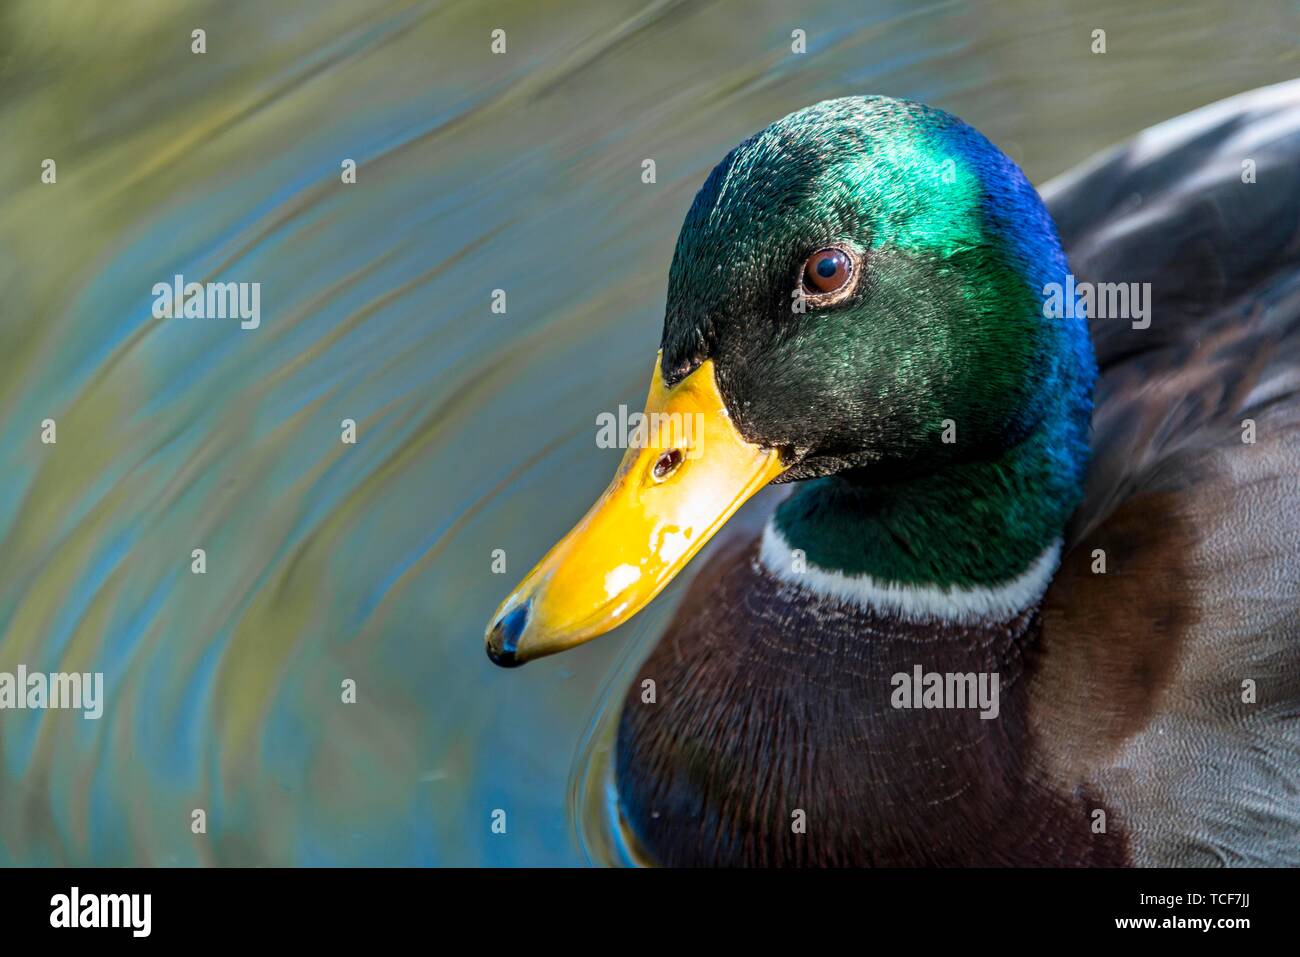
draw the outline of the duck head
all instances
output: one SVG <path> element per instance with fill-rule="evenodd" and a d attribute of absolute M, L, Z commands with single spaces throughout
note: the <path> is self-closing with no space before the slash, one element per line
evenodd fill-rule
<path fill-rule="evenodd" d="M 651 382 L 642 447 L 629 449 L 606 493 L 503 603 L 487 629 L 487 651 L 494 662 L 508 667 L 579 644 L 624 622 L 647 604 L 750 496 L 769 483 L 834 477 L 860 489 L 909 487 L 970 463 L 997 462 L 1033 436 L 1045 436 L 1045 471 L 1020 483 L 1051 501 L 1039 512 L 1054 536 L 1078 498 L 1085 461 L 1094 370 L 1084 322 L 1044 315 L 1049 284 L 1064 283 L 1067 267 L 1051 218 L 1017 166 L 977 131 L 945 112 L 881 96 L 830 100 L 791 114 L 739 145 L 710 174 L 685 217 L 671 266 L 661 347 Z M 898 575 L 926 575 L 924 566 Z"/>

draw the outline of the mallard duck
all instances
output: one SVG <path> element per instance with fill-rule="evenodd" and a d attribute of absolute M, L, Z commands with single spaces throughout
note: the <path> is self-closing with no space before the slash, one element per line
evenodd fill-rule
<path fill-rule="evenodd" d="M 1013 161 L 974 128 L 937 108 L 879 96 L 835 99 L 792 113 L 739 145 L 710 173 L 685 217 L 671 265 L 662 342 L 647 401 L 650 441 L 628 451 L 606 493 L 503 603 L 486 630 L 489 658 L 507 667 L 575 646 L 624 622 L 647 604 L 746 500 L 769 484 L 796 483 L 759 531 L 718 542 L 626 694 L 614 760 L 619 812 L 640 856 L 659 865 L 1181 865 L 1300 864 L 1300 82 L 1253 92 L 1161 125 L 1051 184 L 1044 201 Z"/>

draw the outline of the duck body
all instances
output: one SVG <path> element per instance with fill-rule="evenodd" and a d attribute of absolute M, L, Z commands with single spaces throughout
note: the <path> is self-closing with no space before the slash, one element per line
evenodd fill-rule
<path fill-rule="evenodd" d="M 828 101 L 790 115 L 736 147 L 710 174 L 685 218 L 670 269 L 664 331 L 646 410 L 700 415 L 703 426 L 686 442 L 662 430 L 650 448 L 629 450 L 607 492 L 498 609 L 485 637 L 489 658 L 505 666 L 562 650 L 609 630 L 645 606 L 742 504 L 768 483 L 790 485 L 758 530 L 725 532 L 630 687 L 620 715 L 614 766 L 622 824 L 641 857 L 664 866 L 1062 866 L 1300 864 L 1300 81 L 1247 94 L 1156 127 L 1037 192 L 997 147 L 959 119 L 922 105 L 875 96 Z M 1121 314 L 1075 306 L 1083 285 L 1108 296 L 1127 295 Z"/>
<path fill-rule="evenodd" d="M 1144 330 L 1114 319 L 1095 332 L 1103 363 L 1092 443 L 1098 458 L 1052 586 L 1013 613 L 982 610 L 971 620 L 941 605 L 906 606 L 907 588 L 893 596 L 851 574 L 829 578 L 788 572 L 789 545 L 781 541 L 782 514 L 823 509 L 805 550 L 810 563 L 844 534 L 858 547 L 889 553 L 879 537 L 900 533 L 903 559 L 924 558 L 927 533 L 888 527 L 896 489 L 786 500 L 763 533 L 728 543 L 696 578 L 670 627 L 642 666 L 623 706 L 616 755 L 621 813 L 644 854 L 663 865 L 1050 866 L 1300 864 L 1300 350 L 1297 346 L 1300 88 L 1209 111 L 1187 125 L 1150 134 L 1050 195 L 1081 274 L 1151 284 L 1156 324 Z M 971 708 L 895 709 L 886 693 L 920 664 L 928 674 L 999 674 L 1002 709 L 993 721 Z M 1273 123 L 1276 133 L 1251 144 L 1276 193 L 1242 196 L 1239 160 L 1223 143 Z M 951 492 L 979 501 L 989 489 L 952 484 Z M 1256 417 L 1256 443 L 1241 442 L 1242 419 Z M 658 689 L 653 706 L 643 700 L 646 680 Z M 977 543 L 965 540 L 962 551 L 984 557 Z M 961 540 L 975 529 L 940 529 Z M 1259 696 L 1242 700 L 1247 679 Z M 840 554 L 830 564 L 859 568 Z"/>
<path fill-rule="evenodd" d="M 1042 618 L 1034 610 L 997 623 L 943 624 L 909 620 L 845 603 L 826 603 L 763 572 L 759 544 L 753 541 L 712 562 L 685 600 L 680 618 L 644 664 L 624 705 L 616 751 L 620 807 L 642 850 L 662 865 L 769 866 L 1014 865 L 1117 864 L 1125 862 L 1123 839 L 1096 841 L 1090 833 L 1091 813 L 1105 806 L 1085 790 L 1064 793 L 1037 778 L 1029 757 L 1028 682 L 1023 652 L 1037 640 Z M 985 719 L 976 708 L 900 710 L 890 706 L 898 674 L 910 680 L 921 661 L 929 673 L 999 676 L 997 715 Z M 655 681 L 657 704 L 648 707 L 641 691 L 646 680 Z"/>

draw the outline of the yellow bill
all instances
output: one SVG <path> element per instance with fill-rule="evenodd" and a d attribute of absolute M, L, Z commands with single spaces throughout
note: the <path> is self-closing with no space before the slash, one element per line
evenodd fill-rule
<path fill-rule="evenodd" d="M 784 471 L 778 452 L 747 442 L 733 425 L 719 392 L 711 359 L 670 389 L 665 386 L 657 361 L 643 419 L 610 485 L 579 523 L 547 554 L 497 610 L 486 634 L 487 654 L 496 664 L 509 667 L 569 648 L 600 635 L 625 622 L 651 601 L 745 501 Z"/>

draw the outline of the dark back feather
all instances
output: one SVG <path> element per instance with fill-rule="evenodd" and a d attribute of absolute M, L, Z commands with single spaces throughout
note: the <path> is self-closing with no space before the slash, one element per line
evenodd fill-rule
<path fill-rule="evenodd" d="M 1093 457 L 1084 505 L 1076 512 L 1071 539 L 1085 535 L 1149 479 L 1173 454 L 1201 445 L 1219 446 L 1240 434 L 1241 421 L 1271 406 L 1300 407 L 1300 81 L 1251 92 L 1156 126 L 1045 187 L 1043 193 L 1079 281 L 1150 284 L 1151 327 L 1138 330 L 1124 319 L 1094 319 L 1090 324 L 1100 372 L 1093 426 Z M 1246 161 L 1254 162 L 1253 182 L 1244 182 Z"/>
<path fill-rule="evenodd" d="M 1093 425 L 1093 456 L 1084 502 L 1072 522 L 1068 552 L 1045 601 L 1043 633 L 1035 654 L 1033 722 L 1040 759 L 1063 788 L 1084 784 L 1113 806 L 1139 864 L 1300 864 L 1300 81 L 1245 94 L 1154 128 L 1043 189 L 1079 280 L 1151 283 L 1151 327 L 1141 330 L 1118 318 L 1091 322 L 1100 371 Z M 1255 443 L 1244 442 L 1246 419 L 1253 420 Z M 1105 574 L 1095 571 L 1097 549 L 1106 557 Z"/>

